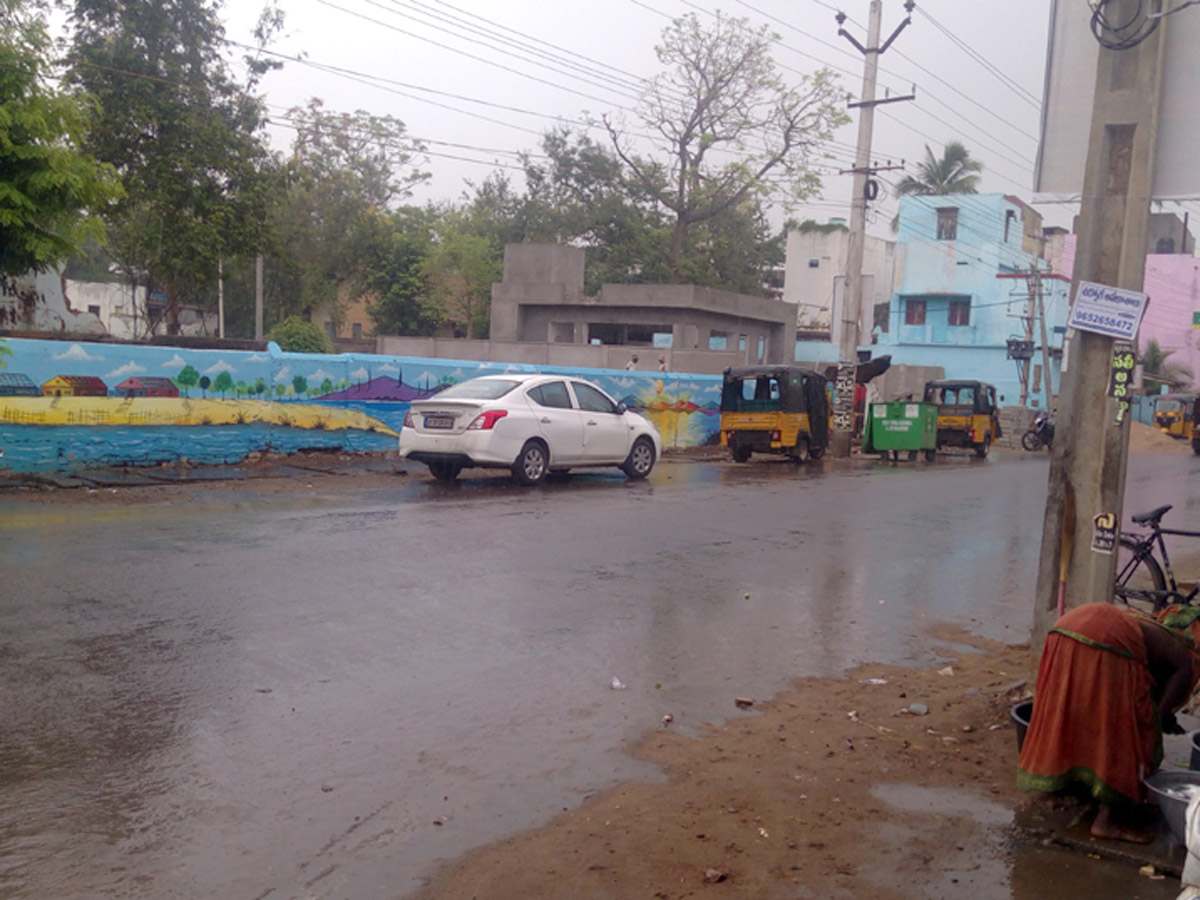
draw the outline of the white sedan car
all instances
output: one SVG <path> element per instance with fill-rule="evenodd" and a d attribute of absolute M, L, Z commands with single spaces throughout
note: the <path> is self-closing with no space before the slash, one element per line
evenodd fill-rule
<path fill-rule="evenodd" d="M 661 439 L 653 424 L 614 400 L 592 383 L 565 375 L 487 375 L 456 384 L 428 399 L 412 402 L 399 436 L 400 456 L 427 464 L 435 479 L 452 482 L 465 467 L 507 468 L 524 485 L 538 484 L 551 472 L 563 473 L 574 467 L 619 466 L 630 479 L 647 477 L 661 452 Z"/>

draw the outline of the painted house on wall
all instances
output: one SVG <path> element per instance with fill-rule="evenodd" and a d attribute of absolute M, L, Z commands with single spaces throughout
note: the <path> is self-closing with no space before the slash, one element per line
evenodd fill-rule
<path fill-rule="evenodd" d="M 0 372 L 0 396 L 14 397 L 25 396 L 39 397 L 43 395 L 42 391 L 35 382 L 26 375 L 19 373 L 10 373 Z"/>
<path fill-rule="evenodd" d="M 134 376 L 126 379 L 114 388 L 114 393 L 119 396 L 126 397 L 179 397 L 179 389 L 170 378 L 149 376 Z"/>
<path fill-rule="evenodd" d="M 103 380 L 94 376 L 58 375 L 43 383 L 41 392 L 43 396 L 64 397 L 106 397 L 109 389 Z"/>
<path fill-rule="evenodd" d="M 1023 391 L 1017 361 L 1010 356 L 1010 340 L 1026 340 L 1031 331 L 1036 349 L 1029 361 L 1028 406 L 1038 408 L 1044 405 L 1042 353 L 1029 276 L 1035 266 L 1039 271 L 1051 357 L 1052 389 L 1058 391 L 1062 342 L 1069 301 L 1069 278 L 1051 271 L 1045 259 L 1041 216 L 1021 200 L 1002 194 L 963 194 L 935 196 L 907 196 L 901 199 L 896 261 L 896 284 L 888 310 L 887 328 L 877 324 L 875 352 L 891 354 L 894 365 L 943 366 L 947 378 L 979 380 L 994 384 L 1005 405 L 1017 405 Z"/>

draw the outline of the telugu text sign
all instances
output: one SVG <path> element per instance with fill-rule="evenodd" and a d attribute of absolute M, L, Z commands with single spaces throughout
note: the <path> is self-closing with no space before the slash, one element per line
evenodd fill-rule
<path fill-rule="evenodd" d="M 1132 341 L 1135 337 L 1145 308 L 1147 298 L 1145 293 L 1080 281 L 1067 325 L 1074 328 L 1107 335 L 1119 339 Z"/>

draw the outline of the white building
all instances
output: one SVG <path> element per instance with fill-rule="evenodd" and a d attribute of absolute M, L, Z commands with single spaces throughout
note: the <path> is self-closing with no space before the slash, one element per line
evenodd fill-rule
<path fill-rule="evenodd" d="M 151 295 L 148 299 L 145 285 L 135 288 L 123 283 L 87 282 L 68 280 L 66 284 L 66 296 L 71 308 L 92 314 L 98 318 L 110 336 L 125 340 L 140 340 L 151 334 L 159 335 L 168 333 L 165 312 L 166 302 Z M 178 311 L 179 334 L 189 336 L 215 336 L 218 330 L 217 315 L 192 306 L 181 306 Z"/>
<path fill-rule="evenodd" d="M 783 301 L 798 305 L 797 330 L 803 334 L 829 334 L 831 342 L 837 346 L 840 336 L 844 280 L 850 232 L 842 219 L 832 219 L 829 224 L 809 229 L 789 231 L 787 238 Z M 860 322 L 861 343 L 870 343 L 876 306 L 890 304 L 895 271 L 895 242 L 867 236 L 864 243 L 862 316 Z"/>

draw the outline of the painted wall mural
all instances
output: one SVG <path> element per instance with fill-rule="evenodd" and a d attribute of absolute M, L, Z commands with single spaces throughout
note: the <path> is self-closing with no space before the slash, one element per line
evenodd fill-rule
<path fill-rule="evenodd" d="M 199 350 L 158 346 L 12 339 L 3 343 L 12 352 L 0 357 L 0 468 L 22 473 L 76 470 L 109 465 L 155 465 L 187 459 L 200 464 L 237 463 L 254 451 L 285 453 L 317 448 L 336 448 L 357 452 L 393 450 L 410 402 L 433 395 L 446 386 L 480 375 L 510 372 L 544 372 L 585 377 L 656 423 L 666 447 L 683 448 L 718 440 L 720 376 L 600 370 L 358 354 L 318 355 L 284 353 L 273 343 L 266 352 Z"/>

